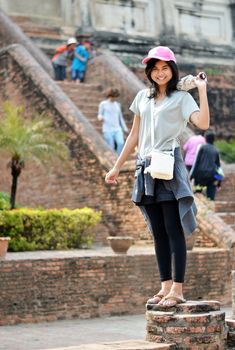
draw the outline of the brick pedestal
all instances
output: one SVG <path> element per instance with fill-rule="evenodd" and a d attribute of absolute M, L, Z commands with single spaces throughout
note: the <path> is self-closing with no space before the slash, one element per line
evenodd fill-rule
<path fill-rule="evenodd" d="M 201 350 L 205 349 L 210 350 L 221 350 L 226 349 L 226 345 L 227 329 L 225 325 L 225 313 L 220 310 L 220 303 L 215 301 L 205 301 L 201 302 L 195 301 L 188 301 L 187 303 L 178 305 L 172 308 L 167 308 L 159 305 L 147 305 L 146 317 L 147 321 L 147 333 L 146 340 L 153 342 L 160 343 L 166 342 L 169 343 L 175 343 L 182 350 Z"/>
<path fill-rule="evenodd" d="M 235 319 L 235 270 L 233 270 L 232 273 L 232 310 L 233 316 L 232 314 L 232 319 Z"/>
<path fill-rule="evenodd" d="M 227 348 L 225 349 L 235 349 L 235 320 L 231 319 L 227 319 L 226 322 L 227 327 L 228 331 L 227 340 Z"/>

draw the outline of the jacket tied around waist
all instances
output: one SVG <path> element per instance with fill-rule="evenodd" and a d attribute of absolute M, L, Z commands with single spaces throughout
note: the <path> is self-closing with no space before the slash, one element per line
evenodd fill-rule
<path fill-rule="evenodd" d="M 188 235 L 192 234 L 196 228 L 196 217 L 197 209 L 194 200 L 193 194 L 189 180 L 188 174 L 182 157 L 180 148 L 176 147 L 174 153 L 175 158 L 174 169 L 174 175 L 172 180 L 162 180 L 164 185 L 166 189 L 172 191 L 175 197 L 179 204 L 179 213 L 182 227 L 185 234 Z M 137 157 L 136 165 L 135 178 L 132 194 L 132 201 L 137 204 L 140 203 L 142 198 L 144 194 L 148 196 L 154 196 L 154 191 L 155 179 L 153 179 L 149 173 L 144 173 L 145 168 L 150 165 L 150 158 L 141 159 L 140 157 Z"/>

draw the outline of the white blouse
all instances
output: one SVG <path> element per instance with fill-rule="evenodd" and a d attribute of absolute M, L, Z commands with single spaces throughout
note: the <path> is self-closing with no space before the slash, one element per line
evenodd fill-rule
<path fill-rule="evenodd" d="M 167 95 L 164 99 L 154 104 L 154 110 L 153 114 L 154 118 L 154 149 L 163 150 L 172 150 L 173 140 L 176 139 L 176 147 L 180 146 L 177 138 L 185 128 L 190 117 L 193 112 L 199 111 L 199 107 L 193 98 L 188 92 L 182 91 L 174 91 L 168 98 Z M 145 158 L 151 155 L 152 150 L 151 139 L 151 101 L 148 97 L 150 93 L 150 89 L 145 89 L 138 92 L 130 107 L 130 109 L 135 115 L 140 116 L 140 124 L 138 144 L 138 152 L 141 158 Z"/>

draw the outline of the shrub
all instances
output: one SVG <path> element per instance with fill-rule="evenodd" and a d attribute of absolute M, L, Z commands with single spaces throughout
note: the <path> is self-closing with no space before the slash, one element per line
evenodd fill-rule
<path fill-rule="evenodd" d="M 3 210 L 10 209 L 10 197 L 7 193 L 1 192 L 0 193 L 0 210 Z"/>
<path fill-rule="evenodd" d="M 227 163 L 235 163 L 235 140 L 226 141 L 222 140 L 218 141 L 215 142 L 217 143 L 215 143 L 220 152 L 222 160 L 223 160 Z"/>
<path fill-rule="evenodd" d="M 1 235 L 11 237 L 11 241 L 9 243 L 9 250 L 12 251 L 39 250 L 50 250 L 76 248 L 80 248 L 84 245 L 89 247 L 93 241 L 93 235 L 92 230 L 96 224 L 101 220 L 101 213 L 97 212 L 90 208 L 83 208 L 74 210 L 64 209 L 59 210 L 55 209 L 46 210 L 32 209 L 22 209 L 6 210 L 0 211 L 0 229 Z"/>
<path fill-rule="evenodd" d="M 4 192 L 0 192 L 0 210 L 6 210 L 10 209 L 10 196 L 9 194 Z M 18 204 L 16 204 L 15 207 L 18 208 L 21 206 Z"/>

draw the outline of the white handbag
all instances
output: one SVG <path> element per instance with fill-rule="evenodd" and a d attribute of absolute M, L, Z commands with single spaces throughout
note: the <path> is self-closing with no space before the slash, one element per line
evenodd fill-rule
<path fill-rule="evenodd" d="M 150 175 L 154 178 L 162 179 L 166 180 L 170 180 L 173 178 L 174 164 L 174 156 L 172 152 L 168 152 L 158 151 L 157 150 L 152 152 L 150 167 Z"/>
<path fill-rule="evenodd" d="M 150 165 L 145 169 L 145 173 L 149 172 L 152 177 L 155 178 L 159 179 L 170 180 L 173 178 L 174 166 L 174 153 L 176 142 L 175 138 L 173 141 L 172 150 L 168 151 L 164 151 L 156 150 L 154 148 L 154 117 L 153 113 L 154 107 L 154 101 L 155 100 L 151 99 L 151 144 L 152 148 L 151 159 Z"/>

